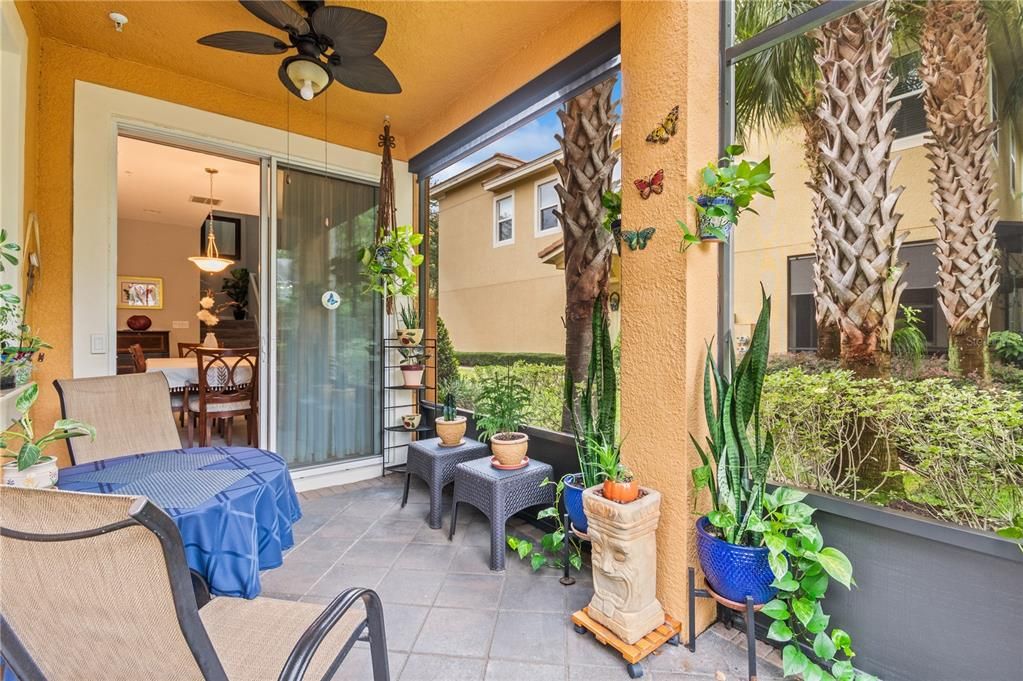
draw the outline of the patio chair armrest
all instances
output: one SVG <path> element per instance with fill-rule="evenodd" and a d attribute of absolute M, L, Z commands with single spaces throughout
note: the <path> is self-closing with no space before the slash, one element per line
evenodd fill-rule
<path fill-rule="evenodd" d="M 303 681 L 305 673 L 316 652 L 331 630 L 358 601 L 363 601 L 366 611 L 366 617 L 355 629 L 332 663 L 323 678 L 331 679 L 354 645 L 368 628 L 374 681 L 390 681 L 388 666 L 382 604 L 378 594 L 371 589 L 352 587 L 340 593 L 323 611 L 304 632 L 292 650 L 279 676 L 277 681 Z"/>

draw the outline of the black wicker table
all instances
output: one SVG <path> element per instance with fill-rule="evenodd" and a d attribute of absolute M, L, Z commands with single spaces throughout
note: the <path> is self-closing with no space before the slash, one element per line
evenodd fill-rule
<path fill-rule="evenodd" d="M 401 507 L 405 506 L 408 498 L 411 476 L 416 475 L 428 485 L 430 497 L 429 526 L 433 529 L 440 529 L 442 525 L 442 490 L 454 480 L 455 468 L 458 464 L 489 455 L 489 446 L 469 438 L 463 438 L 463 444 L 451 447 L 441 447 L 439 438 L 430 438 L 410 443 L 408 450 L 404 490 Z"/>
<path fill-rule="evenodd" d="M 492 467 L 490 457 L 487 457 L 456 465 L 454 494 L 449 539 L 453 539 L 457 521 L 459 503 L 469 503 L 488 517 L 491 529 L 491 548 L 490 569 L 496 571 L 505 570 L 505 526 L 507 519 L 516 513 L 533 506 L 554 504 L 555 495 L 553 486 L 540 484 L 553 475 L 552 466 L 531 459 L 526 467 L 516 470 L 500 470 Z"/>

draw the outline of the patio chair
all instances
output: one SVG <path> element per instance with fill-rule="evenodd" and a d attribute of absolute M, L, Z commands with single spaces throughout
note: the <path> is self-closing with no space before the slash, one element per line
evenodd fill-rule
<path fill-rule="evenodd" d="M 330 679 L 358 640 L 369 640 L 374 681 L 390 681 L 381 600 L 371 589 L 347 588 L 327 606 L 263 598 L 250 600 L 219 596 L 198 607 L 180 535 L 171 518 L 145 498 L 6 487 L 0 489 L 0 548 L 7 578 L 0 581 L 0 627 L 4 659 L 21 681 L 80 681 L 84 679 L 176 681 L 293 681 Z"/>
<path fill-rule="evenodd" d="M 78 438 L 66 440 L 72 463 L 77 464 L 129 454 L 176 449 L 181 448 L 181 441 L 175 425 L 167 380 L 161 372 L 75 379 L 59 379 L 53 382 L 59 396 L 63 418 L 73 418 L 93 425 L 97 431 L 96 439 Z"/>
<path fill-rule="evenodd" d="M 129 346 L 129 351 L 133 361 L 134 373 L 146 373 L 146 360 L 143 349 L 140 344 L 133 344 Z"/>
<path fill-rule="evenodd" d="M 257 437 L 258 365 L 258 348 L 209 349 L 201 347 L 194 350 L 198 367 L 198 385 L 185 387 L 185 407 L 188 412 L 187 424 L 188 445 L 193 446 L 193 414 L 198 416 L 199 446 L 208 446 L 211 438 L 211 424 L 213 420 L 225 419 L 224 429 L 225 439 L 228 446 L 232 444 L 234 416 L 244 416 L 247 420 L 248 445 L 255 445 Z"/>

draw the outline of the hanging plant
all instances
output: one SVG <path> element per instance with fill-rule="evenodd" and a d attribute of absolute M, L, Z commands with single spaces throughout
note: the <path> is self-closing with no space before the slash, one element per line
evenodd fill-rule
<path fill-rule="evenodd" d="M 374 244 L 361 247 L 358 252 L 358 258 L 362 265 L 362 273 L 366 281 L 366 292 L 374 291 L 383 296 L 385 300 L 397 295 L 406 296 L 415 296 L 418 291 L 416 270 L 424 261 L 424 256 L 417 251 L 423 240 L 423 234 L 415 232 L 410 225 L 399 226 L 385 234 Z"/>

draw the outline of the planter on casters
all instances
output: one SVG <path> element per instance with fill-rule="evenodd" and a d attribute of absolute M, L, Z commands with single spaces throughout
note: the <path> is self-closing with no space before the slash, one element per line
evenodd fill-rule
<path fill-rule="evenodd" d="M 588 531 L 588 523 L 583 506 L 583 493 L 584 487 L 581 473 L 567 474 L 562 479 L 564 485 L 563 498 L 572 526 L 578 533 L 586 535 Z"/>
<path fill-rule="evenodd" d="M 404 386 L 412 388 L 421 386 L 425 369 L 425 366 L 421 364 L 412 364 L 408 365 L 402 365 L 400 368 L 403 376 Z"/>
<path fill-rule="evenodd" d="M 494 435 L 490 440 L 490 445 L 495 461 L 502 466 L 517 466 L 525 460 L 528 448 L 528 435 L 517 432 L 501 432 Z"/>
<path fill-rule="evenodd" d="M 755 605 L 762 605 L 774 597 L 776 589 L 770 585 L 775 580 L 768 561 L 769 550 L 765 547 L 753 547 L 731 544 L 710 534 L 708 519 L 704 516 L 696 522 L 698 558 L 708 584 L 715 593 L 738 604 L 744 603 L 747 596 L 751 596 Z"/>
<path fill-rule="evenodd" d="M 434 423 L 436 433 L 440 439 L 443 446 L 454 446 L 461 443 L 466 430 L 467 420 L 465 416 L 457 416 L 451 421 L 441 418 L 437 418 Z"/>

